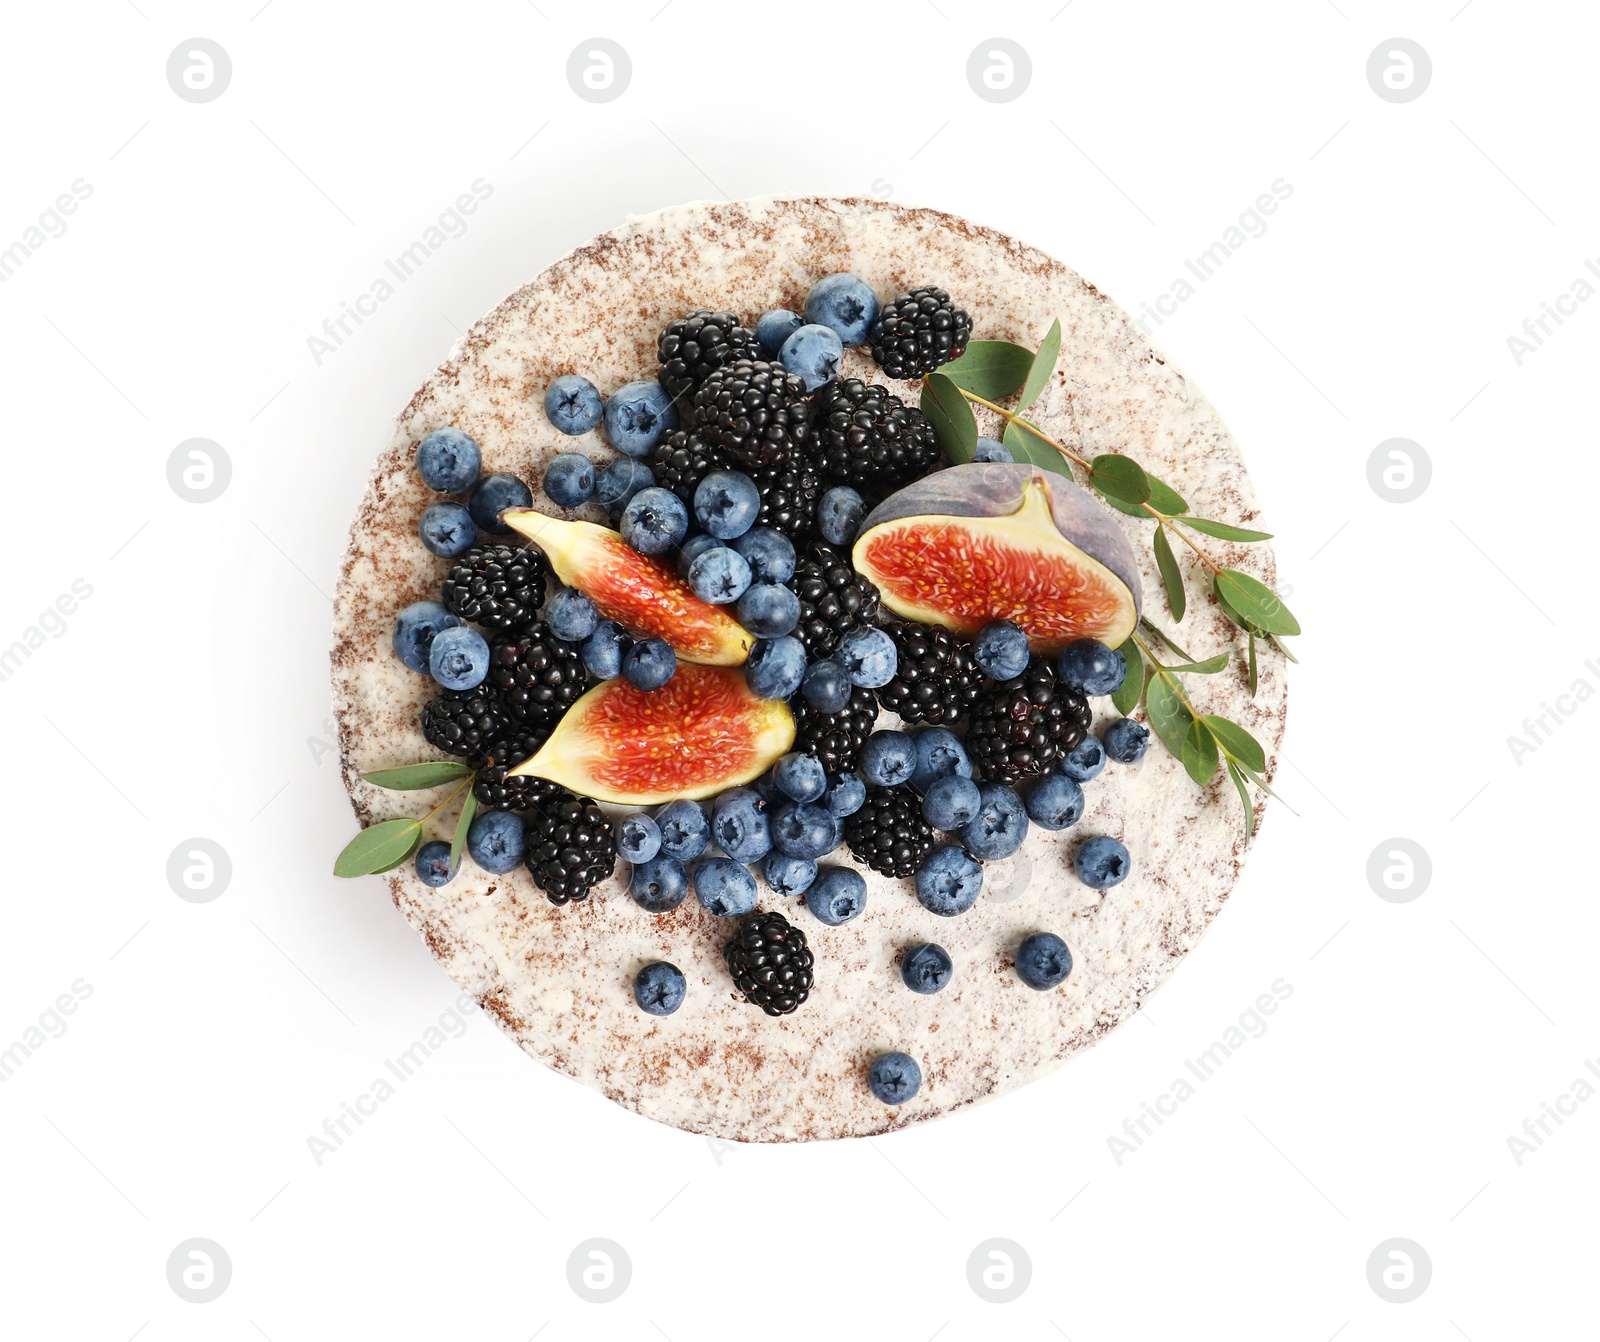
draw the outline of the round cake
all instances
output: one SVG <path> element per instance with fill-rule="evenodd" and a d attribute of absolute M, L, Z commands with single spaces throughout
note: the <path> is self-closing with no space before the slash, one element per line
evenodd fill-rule
<path fill-rule="evenodd" d="M 384 875 L 397 906 L 445 969 L 533 1057 L 650 1119 L 735 1141 L 795 1141 L 877 1134 L 991 1098 L 1043 1075 L 1135 1014 L 1219 913 L 1240 873 L 1248 842 L 1240 799 L 1226 773 L 1199 789 L 1178 761 L 1155 743 L 1139 764 L 1110 768 L 1086 788 L 1086 813 L 1064 832 L 1034 827 L 1015 857 L 987 865 L 983 895 L 965 915 L 941 918 L 920 905 L 909 883 L 860 867 L 869 888 L 865 911 L 844 926 L 830 927 L 763 887 L 759 908 L 780 911 L 805 932 L 815 959 L 815 989 L 794 1013 L 771 1018 L 740 997 L 723 958 L 737 919 L 717 918 L 691 897 L 667 914 L 645 912 L 626 893 L 626 862 L 583 901 L 553 905 L 523 867 L 496 877 L 466 861 L 453 881 L 430 889 L 407 863 Z M 450 425 L 481 444 L 484 471 L 512 471 L 535 487 L 534 507 L 560 517 L 605 521 L 598 505 L 562 511 L 537 489 L 544 467 L 557 452 L 582 451 L 601 464 L 616 457 L 597 430 L 576 439 L 557 432 L 543 410 L 544 389 L 560 374 L 580 373 L 605 391 L 656 374 L 658 333 L 693 309 L 728 310 L 750 325 L 771 308 L 801 309 L 813 283 L 835 272 L 853 272 L 885 299 L 925 284 L 945 287 L 973 317 L 975 337 L 1038 347 L 1054 320 L 1061 323 L 1060 358 L 1029 418 L 1082 456 L 1124 452 L 1183 494 L 1195 515 L 1256 527 L 1259 511 L 1237 446 L 1216 411 L 1120 308 L 1065 265 L 1013 238 L 949 214 L 865 199 L 801 198 L 693 204 L 634 219 L 565 256 L 475 324 L 400 415 L 353 522 L 336 598 L 332 679 L 344 777 L 360 824 L 424 812 L 437 797 L 381 791 L 362 774 L 439 757 L 420 731 L 420 710 L 439 687 L 401 664 L 389 644 L 399 610 L 437 595 L 448 563 L 425 550 L 416 527 L 435 496 L 418 477 L 412 457 L 425 434 Z M 1211 599 L 1194 599 L 1182 626 L 1170 626 L 1145 522 L 1103 509 L 1129 539 L 1141 570 L 1145 614 L 1199 659 L 1227 649 L 1239 654 L 1225 674 L 1187 678 L 1196 709 L 1231 717 L 1264 744 L 1270 778 L 1285 724 L 1283 661 L 1264 653 L 1253 698 L 1242 673 L 1244 636 Z M 1034 991 L 1015 971 L 1016 946 L 1034 932 L 1054 932 L 1071 947 L 1072 975 L 1053 991 Z M 1132 856 L 1132 874 L 1108 890 L 1090 888 L 1073 873 L 1074 847 L 1095 834 L 1121 839 Z M 635 1006 L 633 975 L 657 959 L 680 966 L 689 986 L 682 1008 L 661 1018 Z M 884 1104 L 865 1080 L 874 1059 L 895 1050 L 919 1060 L 923 1086 L 909 1103 Z M 901 982 L 903 952 L 931 940 L 950 952 L 955 974 L 943 992 L 922 996 Z M 1272 586 L 1271 547 L 1213 542 L 1207 550 Z M 864 349 L 850 348 L 839 376 L 886 380 Z M 450 839 L 453 812 L 431 819 L 427 837 Z M 1097 730 L 1115 710 L 1095 699 Z M 896 390 L 914 403 L 915 383 Z"/>

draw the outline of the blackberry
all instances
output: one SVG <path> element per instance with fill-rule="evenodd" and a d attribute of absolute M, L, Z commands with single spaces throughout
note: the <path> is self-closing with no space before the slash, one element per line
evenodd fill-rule
<path fill-rule="evenodd" d="M 766 465 L 794 457 L 809 439 L 809 410 L 805 382 L 776 363 L 742 358 L 711 373 L 694 396 L 693 428 L 709 443 L 743 466 Z"/>
<path fill-rule="evenodd" d="M 742 326 L 732 314 L 699 309 L 670 323 L 658 337 L 657 352 L 660 366 L 657 378 L 668 396 L 674 399 L 696 390 L 713 371 L 737 359 L 760 359 L 760 350 L 754 332 Z"/>
<path fill-rule="evenodd" d="M 814 984 L 814 958 L 803 932 L 778 912 L 756 912 L 745 917 L 734 936 L 724 947 L 724 957 L 730 974 L 743 997 L 772 1017 L 788 1014 L 806 1001 Z"/>
<path fill-rule="evenodd" d="M 680 429 L 670 434 L 654 449 L 651 464 L 657 484 L 671 490 L 692 510 L 695 489 L 706 475 L 727 465 L 727 459 L 710 445 L 696 432 Z"/>
<path fill-rule="evenodd" d="M 486 810 L 528 811 L 551 800 L 563 791 L 560 786 L 545 779 L 532 776 L 507 777 L 508 772 L 537 752 L 548 734 L 544 730 L 530 732 L 522 730 L 508 733 L 485 756 L 474 781 L 473 789 L 480 807 Z"/>
<path fill-rule="evenodd" d="M 812 456 L 829 481 L 851 485 L 864 493 L 878 498 L 934 469 L 943 458 L 937 434 L 921 410 L 903 402 L 886 387 L 850 378 L 829 383 L 818 393 L 810 439 Z"/>
<path fill-rule="evenodd" d="M 877 692 L 882 706 L 898 714 L 906 723 L 953 724 L 970 710 L 981 695 L 986 678 L 976 664 L 970 644 L 942 627 L 890 619 L 882 625 L 896 646 L 897 666 L 895 677 Z"/>
<path fill-rule="evenodd" d="M 445 753 L 464 758 L 476 765 L 499 747 L 502 740 L 510 734 L 513 725 L 491 686 L 484 684 L 464 692 L 446 691 L 428 702 L 421 712 L 422 731 L 428 742 Z"/>
<path fill-rule="evenodd" d="M 965 310 L 956 306 L 943 288 L 927 285 L 904 294 L 883 308 L 868 337 L 869 352 L 888 377 L 901 380 L 919 377 L 962 355 L 972 332 L 972 320 Z"/>
<path fill-rule="evenodd" d="M 980 775 L 989 782 L 1009 783 L 1049 773 L 1084 739 L 1092 718 L 1086 698 L 1061 683 L 1049 661 L 1035 657 L 1022 675 L 996 684 L 981 696 L 969 715 L 966 746 Z"/>
<path fill-rule="evenodd" d="M 491 646 L 488 680 L 499 692 L 501 704 L 510 717 L 525 728 L 548 733 L 587 686 L 587 677 L 578 646 L 558 639 L 545 624 L 539 622 L 517 636 L 498 638 Z"/>
<path fill-rule="evenodd" d="M 871 690 L 855 687 L 843 709 L 830 714 L 813 709 L 799 693 L 788 701 L 796 729 L 794 752 L 814 755 L 829 774 L 847 772 L 854 767 L 858 754 L 871 732 L 879 711 L 876 698 Z"/>
<path fill-rule="evenodd" d="M 801 601 L 801 617 L 792 634 L 802 642 L 811 660 L 827 657 L 836 647 L 843 635 L 860 626 L 873 624 L 881 607 L 878 587 L 853 569 L 845 552 L 819 540 L 797 547 L 796 571 L 789 585 Z"/>
<path fill-rule="evenodd" d="M 935 830 L 923 817 L 920 798 L 907 786 L 886 788 L 869 788 L 865 804 L 845 821 L 845 838 L 853 857 L 884 875 L 903 878 L 912 876 L 923 859 L 935 847 Z"/>
<path fill-rule="evenodd" d="M 761 496 L 761 506 L 756 525 L 772 528 L 798 541 L 815 534 L 818 502 L 824 484 L 814 466 L 802 458 L 747 469 Z"/>
<path fill-rule="evenodd" d="M 617 861 L 613 825 L 594 800 L 557 788 L 554 795 L 534 806 L 526 818 L 526 867 L 551 903 L 559 905 L 586 898 L 591 888 L 612 875 Z"/>
<path fill-rule="evenodd" d="M 496 631 L 515 632 L 532 624 L 545 598 L 548 562 L 539 550 L 506 545 L 473 547 L 450 568 L 443 583 L 442 600 L 449 610 L 460 618 Z"/>

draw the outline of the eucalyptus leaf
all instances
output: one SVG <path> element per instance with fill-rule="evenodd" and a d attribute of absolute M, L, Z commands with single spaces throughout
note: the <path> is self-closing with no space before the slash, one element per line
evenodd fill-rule
<path fill-rule="evenodd" d="M 1228 773 L 1239 793 L 1244 814 L 1245 836 L 1248 841 L 1253 835 L 1255 820 L 1255 809 L 1247 789 L 1244 777 L 1236 765 L 1230 759 L 1227 763 Z"/>
<path fill-rule="evenodd" d="M 1024 385 L 1035 358 L 1033 352 L 1023 346 L 1004 341 L 975 340 L 969 342 L 965 352 L 958 358 L 940 366 L 938 373 L 948 378 L 959 387 L 987 400 L 999 400 L 1010 395 Z"/>
<path fill-rule="evenodd" d="M 1298 659 L 1276 635 L 1269 635 L 1270 641 L 1277 650 L 1289 661 L 1298 664 Z"/>
<path fill-rule="evenodd" d="M 1098 491 L 1107 497 L 1132 505 L 1141 504 L 1149 499 L 1151 494 L 1150 483 L 1142 468 L 1130 458 L 1116 454 L 1099 454 L 1091 463 L 1090 483 Z"/>
<path fill-rule="evenodd" d="M 1218 596 L 1249 625 L 1269 634 L 1294 635 L 1302 632 L 1299 623 L 1280 598 L 1255 577 L 1237 570 L 1224 569 L 1215 576 L 1215 589 Z"/>
<path fill-rule="evenodd" d="M 1052 324 L 1037 353 L 1033 355 L 1022 389 L 1018 407 L 1019 412 L 1027 409 L 1044 390 L 1055 368 L 1061 344 L 1061 326 L 1058 318 Z"/>
<path fill-rule="evenodd" d="M 451 847 L 450 864 L 451 872 L 458 869 L 462 852 L 464 848 L 470 827 L 478 811 L 478 801 L 475 791 L 468 791 L 458 820 Z"/>
<path fill-rule="evenodd" d="M 408 818 L 397 818 L 378 823 L 363 830 L 349 843 L 336 859 L 334 874 L 340 877 L 356 877 L 392 869 L 414 852 L 423 830 L 419 820 Z"/>
<path fill-rule="evenodd" d="M 1204 675 L 1218 674 L 1227 667 L 1232 654 L 1225 652 L 1201 661 L 1176 664 L 1168 668 L 1175 673 L 1190 673 Z"/>
<path fill-rule="evenodd" d="M 1289 809 L 1292 814 L 1298 815 L 1281 796 L 1272 789 L 1261 774 L 1242 765 L 1238 765 L 1246 778 L 1265 793 L 1277 800 Z"/>
<path fill-rule="evenodd" d="M 1119 649 L 1126 661 L 1127 671 L 1122 683 L 1111 697 L 1114 706 L 1125 717 L 1131 714 L 1138 706 L 1144 690 L 1145 670 L 1144 659 L 1137 643 L 1130 637 Z"/>
<path fill-rule="evenodd" d="M 1251 530 L 1209 520 L 1193 518 L 1184 518 L 1184 524 L 1203 534 L 1225 540 L 1239 542 L 1252 542 L 1272 539 L 1271 533 Z"/>
<path fill-rule="evenodd" d="M 362 774 L 366 781 L 384 789 L 406 791 L 434 788 L 466 776 L 471 772 L 469 766 L 455 759 L 425 762 Z"/>
<path fill-rule="evenodd" d="M 1022 421 L 1013 420 L 1008 422 L 1002 440 L 1016 461 L 1029 463 L 1064 476 L 1069 480 L 1073 480 L 1071 466 L 1067 458 L 1051 443 Z"/>
<path fill-rule="evenodd" d="M 423 832 L 419 829 L 406 851 L 397 859 L 388 865 L 371 874 L 383 874 L 405 865 L 413 859 L 423 842 Z"/>
<path fill-rule="evenodd" d="M 1154 532 L 1153 547 L 1163 587 L 1175 622 L 1181 623 L 1186 611 L 1186 597 L 1182 576 L 1168 539 L 1165 524 L 1159 524 Z"/>
<path fill-rule="evenodd" d="M 1219 762 L 1219 754 L 1217 740 L 1203 719 L 1194 719 L 1183 735 L 1181 761 L 1196 784 L 1203 787 L 1209 784 L 1215 775 Z"/>
<path fill-rule="evenodd" d="M 1248 635 L 1248 686 L 1250 695 L 1253 699 L 1257 693 L 1258 683 L 1258 666 L 1257 661 L 1256 636 L 1251 631 Z"/>
<path fill-rule="evenodd" d="M 1150 484 L 1151 492 L 1149 503 L 1164 515 L 1175 516 L 1186 513 L 1188 509 L 1186 501 L 1169 486 L 1146 471 L 1146 477 Z"/>
<path fill-rule="evenodd" d="M 1185 663 L 1195 663 L 1197 659 L 1174 641 L 1166 632 L 1162 630 L 1147 618 L 1141 617 L 1141 623 L 1163 644 L 1184 659 Z"/>
<path fill-rule="evenodd" d="M 1184 737 L 1194 717 L 1180 696 L 1176 681 L 1161 670 L 1155 670 L 1146 688 L 1145 700 L 1150 726 L 1175 758 L 1182 759 Z"/>
<path fill-rule="evenodd" d="M 1244 618 L 1232 605 L 1223 590 L 1214 583 L 1213 590 L 1218 602 L 1224 613 L 1234 623 L 1253 637 L 1267 638 L 1266 632 L 1258 628 Z"/>
<path fill-rule="evenodd" d="M 1201 720 L 1209 727 L 1223 749 L 1229 756 L 1257 774 L 1265 769 L 1266 761 L 1264 749 L 1248 731 L 1228 719 L 1212 715 L 1204 715 Z"/>
<path fill-rule="evenodd" d="M 921 411 L 933 425 L 945 454 L 954 464 L 964 464 L 972 461 L 978 435 L 976 422 L 971 407 L 956 384 L 941 373 L 935 372 L 925 378 L 920 400 Z"/>

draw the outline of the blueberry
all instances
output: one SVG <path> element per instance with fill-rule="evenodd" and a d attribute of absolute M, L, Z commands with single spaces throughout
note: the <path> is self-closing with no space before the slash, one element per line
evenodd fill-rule
<path fill-rule="evenodd" d="M 827 926 L 839 926 L 857 917 L 865 907 L 867 890 L 864 878 L 853 869 L 834 865 L 827 865 L 819 868 L 818 876 L 806 893 L 806 904 L 811 913 Z"/>
<path fill-rule="evenodd" d="M 1042 991 L 1054 988 L 1068 977 L 1072 969 L 1072 956 L 1065 942 L 1059 937 L 1050 933 L 1037 933 L 1028 937 L 1020 944 L 1016 953 L 1016 967 L 1019 977 L 1031 988 Z"/>
<path fill-rule="evenodd" d="M 893 679 L 897 669 L 897 650 L 890 636 L 881 629 L 870 627 L 858 627 L 845 634 L 838 646 L 836 655 L 853 685 L 871 689 L 882 688 Z"/>
<path fill-rule="evenodd" d="M 750 586 L 752 578 L 750 566 L 744 558 L 733 549 L 720 545 L 705 550 L 692 561 L 686 576 L 689 587 L 696 597 L 711 604 L 724 605 L 737 601 Z"/>
<path fill-rule="evenodd" d="M 525 832 L 523 819 L 513 812 L 491 811 L 478 814 L 470 825 L 467 840 L 467 851 L 477 865 L 490 874 L 506 874 L 522 864 L 525 856 Z"/>
<path fill-rule="evenodd" d="M 976 441 L 972 461 L 982 463 L 1009 463 L 1015 460 L 1010 450 L 999 440 L 986 436 L 979 436 Z"/>
<path fill-rule="evenodd" d="M 1099 738 L 1091 734 L 1085 736 L 1081 742 L 1069 752 L 1058 767 L 1060 773 L 1080 783 L 1090 781 L 1101 773 L 1105 766 L 1107 756 L 1103 745 Z"/>
<path fill-rule="evenodd" d="M 811 859 L 789 856 L 774 851 L 763 860 L 763 871 L 767 884 L 774 894 L 781 896 L 796 896 L 804 893 L 816 879 L 818 870 L 817 863 Z"/>
<path fill-rule="evenodd" d="M 1060 652 L 1057 667 L 1060 680 L 1070 688 L 1091 696 L 1113 695 L 1121 686 L 1127 674 L 1127 661 L 1123 652 L 1092 639 L 1080 639 L 1066 645 Z"/>
<path fill-rule="evenodd" d="M 713 837 L 724 853 L 740 862 L 754 862 L 765 856 L 772 848 L 769 826 L 767 803 L 754 790 L 747 788 L 733 788 L 722 793 L 714 803 L 711 827 Z"/>
<path fill-rule="evenodd" d="M 746 679 L 749 689 L 760 698 L 776 700 L 787 699 L 799 689 L 806 668 L 805 649 L 798 639 L 788 636 L 757 640 L 748 656 L 746 664 Z"/>
<path fill-rule="evenodd" d="M 985 861 L 1002 859 L 1011 856 L 1021 845 L 1028 830 L 1028 817 L 1021 798 L 1013 788 L 998 784 L 982 784 L 980 788 L 980 806 L 977 814 L 961 831 L 962 840 L 969 851 L 976 857 Z"/>
<path fill-rule="evenodd" d="M 1089 838 L 1079 845 L 1073 857 L 1075 871 L 1085 884 L 1096 889 L 1110 888 L 1122 882 L 1131 870 L 1130 856 L 1125 846 L 1113 837 L 1101 835 Z"/>
<path fill-rule="evenodd" d="M 790 589 L 777 584 L 754 584 L 746 591 L 737 604 L 738 621 L 748 630 L 759 637 L 772 638 L 789 634 L 798 624 L 801 612 L 799 597 Z"/>
<path fill-rule="evenodd" d="M 779 351 L 778 360 L 786 371 L 802 378 L 808 392 L 813 392 L 837 376 L 843 353 L 841 338 L 829 327 L 821 325 L 802 325 L 789 335 Z"/>
<path fill-rule="evenodd" d="M 842 836 L 842 823 L 823 806 L 809 803 L 785 802 L 774 810 L 769 821 L 769 830 L 773 848 L 782 855 L 815 860 L 834 850 Z"/>
<path fill-rule="evenodd" d="M 877 787 L 892 787 L 908 782 L 915 771 L 917 760 L 917 748 L 914 740 L 907 732 L 887 730 L 872 732 L 860 751 L 858 768 L 865 781 Z"/>
<path fill-rule="evenodd" d="M 842 819 L 856 813 L 866 802 L 866 786 L 858 775 L 846 772 L 829 776 L 827 789 L 822 798 L 823 805 L 835 816 Z"/>
<path fill-rule="evenodd" d="M 462 626 L 462 621 L 438 601 L 421 601 L 409 605 L 401 611 L 396 620 L 391 641 L 393 651 L 410 670 L 428 673 L 431 646 L 436 636 L 442 631 Z"/>
<path fill-rule="evenodd" d="M 669 1016 L 682 1005 L 687 993 L 687 981 L 682 971 L 668 962 L 656 961 L 644 965 L 635 977 L 633 991 L 635 1002 L 643 1011 L 656 1016 Z"/>
<path fill-rule="evenodd" d="M 773 780 L 777 788 L 786 796 L 798 802 L 811 802 L 819 800 L 824 794 L 828 786 L 826 774 L 821 763 L 815 756 L 801 753 L 790 753 L 779 759 L 774 767 Z"/>
<path fill-rule="evenodd" d="M 779 308 L 764 313 L 756 324 L 755 333 L 759 347 L 768 359 L 776 358 L 785 340 L 804 324 L 802 317 L 788 309 Z"/>
<path fill-rule="evenodd" d="M 973 655 L 980 668 L 995 680 L 1008 680 L 1020 675 L 1026 670 L 1029 662 L 1029 649 L 1027 636 L 1020 627 L 1008 620 L 995 620 L 985 625 L 978 633 L 973 644 Z"/>
<path fill-rule="evenodd" d="M 436 492 L 450 494 L 466 492 L 477 481 L 481 467 L 481 453 L 477 441 L 451 426 L 430 431 L 419 443 L 415 457 L 416 467 L 425 484 Z"/>
<path fill-rule="evenodd" d="M 618 451 L 629 457 L 645 457 L 678 423 L 677 408 L 656 380 L 630 382 L 618 390 L 606 401 L 603 414 L 605 440 Z"/>
<path fill-rule="evenodd" d="M 575 453 L 560 453 L 553 458 L 543 477 L 543 491 L 556 504 L 564 508 L 576 508 L 588 502 L 594 496 L 596 485 L 596 473 L 593 463 L 585 456 Z"/>
<path fill-rule="evenodd" d="M 624 817 L 616 823 L 616 844 L 618 853 L 627 861 L 636 865 L 647 862 L 659 853 L 662 842 L 661 832 L 655 820 L 648 815 L 640 813 Z"/>
<path fill-rule="evenodd" d="M 952 917 L 966 912 L 972 907 L 981 891 L 983 882 L 983 866 L 974 856 L 958 845 L 947 845 L 936 848 L 924 857 L 914 875 L 914 888 L 918 901 L 931 912 L 939 916 Z"/>
<path fill-rule="evenodd" d="M 548 601 L 544 614 L 545 621 L 556 638 L 571 642 L 582 642 L 594 634 L 599 625 L 599 614 L 591 599 L 575 589 L 566 588 L 559 591 Z"/>
<path fill-rule="evenodd" d="M 954 831 L 962 828 L 976 818 L 981 806 L 980 787 L 969 778 L 957 775 L 950 775 L 936 779 L 927 790 L 923 800 L 923 815 L 929 824 L 940 830 Z"/>
<path fill-rule="evenodd" d="M 622 657 L 622 675 L 635 687 L 644 691 L 655 691 L 666 685 L 672 678 L 676 669 L 676 659 L 672 647 L 662 639 L 654 638 L 635 643 Z"/>
<path fill-rule="evenodd" d="M 487 674 L 489 663 L 489 647 L 482 634 L 465 625 L 443 631 L 433 639 L 429 654 L 429 669 L 434 679 L 446 689 L 457 691 L 468 690 L 480 684 Z"/>
<path fill-rule="evenodd" d="M 710 826 L 702 808 L 696 801 L 681 799 L 667 804 L 658 811 L 655 818 L 662 835 L 661 854 L 682 861 L 693 861 L 704 852 L 710 841 Z"/>
<path fill-rule="evenodd" d="M 459 866 L 451 868 L 451 843 L 440 840 L 426 842 L 418 849 L 415 859 L 415 872 L 425 885 L 436 888 L 445 885 L 456 875 Z"/>
<path fill-rule="evenodd" d="M 835 486 L 824 492 L 818 504 L 818 525 L 824 539 L 835 546 L 848 546 L 853 542 L 867 511 L 863 498 L 856 490 L 848 486 Z"/>
<path fill-rule="evenodd" d="M 1112 722 L 1100 734 L 1106 755 L 1119 763 L 1132 764 L 1142 759 L 1148 746 L 1149 732 L 1145 726 L 1131 719 L 1123 718 Z"/>
<path fill-rule="evenodd" d="M 687 896 L 690 883 L 687 868 L 678 858 L 662 853 L 633 867 L 630 876 L 628 888 L 630 896 L 639 907 L 650 913 L 665 913 L 677 908 Z"/>
<path fill-rule="evenodd" d="M 619 513 L 637 493 L 655 483 L 654 474 L 645 463 L 624 456 L 606 466 L 600 473 L 596 485 L 596 500 L 611 513 Z"/>
<path fill-rule="evenodd" d="M 923 943 L 907 950 L 902 959 L 901 972 L 903 981 L 912 991 L 926 995 L 938 993 L 948 984 L 953 972 L 953 960 L 943 948 L 933 943 Z"/>
<path fill-rule="evenodd" d="M 911 1100 L 919 1092 L 922 1080 L 921 1069 L 914 1059 L 902 1052 L 888 1052 L 875 1059 L 869 1069 L 868 1084 L 875 1097 L 885 1104 L 898 1105 Z"/>
<path fill-rule="evenodd" d="M 505 472 L 496 472 L 483 477 L 473 489 L 468 499 L 467 507 L 479 531 L 503 535 L 512 529 L 501 523 L 500 514 L 507 509 L 525 509 L 532 506 L 532 493 L 526 484 L 516 476 Z"/>
<path fill-rule="evenodd" d="M 597 388 L 588 379 L 571 374 L 556 377 L 547 388 L 544 398 L 545 413 L 554 427 L 563 434 L 575 436 L 589 432 L 600 424 L 605 406 Z"/>
<path fill-rule="evenodd" d="M 742 536 L 753 526 L 760 510 L 761 499 L 758 487 L 748 475 L 732 470 L 717 470 L 705 475 L 694 491 L 694 515 L 704 531 L 720 539 L 729 540 Z"/>
<path fill-rule="evenodd" d="M 632 645 L 633 639 L 619 623 L 607 620 L 600 622 L 582 645 L 581 654 L 585 667 L 589 674 L 600 680 L 614 679 L 620 675 L 623 656 Z"/>
<path fill-rule="evenodd" d="M 719 917 L 738 916 L 748 913 L 754 908 L 757 897 L 757 886 L 754 878 L 744 865 L 730 857 L 713 857 L 702 860 L 694 872 L 694 886 L 697 899 L 712 914 Z"/>
<path fill-rule="evenodd" d="M 430 506 L 424 513 L 419 523 L 419 534 L 424 546 L 432 553 L 443 558 L 453 558 L 462 554 L 474 544 L 477 536 L 477 528 L 466 506 L 455 502 L 442 502 Z"/>
<path fill-rule="evenodd" d="M 687 533 L 689 522 L 688 511 L 681 499 L 671 490 L 657 486 L 649 486 L 633 495 L 622 510 L 619 529 L 624 541 L 637 552 L 646 555 L 660 555 L 678 545 Z"/>
<path fill-rule="evenodd" d="M 853 687 L 843 665 L 835 659 L 829 658 L 814 663 L 806 669 L 800 688 L 807 703 L 820 713 L 835 713 L 844 708 L 849 701 Z"/>
<path fill-rule="evenodd" d="M 731 546 L 749 563 L 753 581 L 761 583 L 787 583 L 795 572 L 796 552 L 792 541 L 784 534 L 770 528 L 754 527 L 743 535 L 734 539 Z"/>
<path fill-rule="evenodd" d="M 952 776 L 971 779 L 974 769 L 962 740 L 946 728 L 934 727 L 916 733 L 917 763 L 911 782 L 914 787 L 926 793 L 937 779 Z"/>
<path fill-rule="evenodd" d="M 1082 816 L 1085 804 L 1084 794 L 1078 782 L 1058 771 L 1039 779 L 1031 786 L 1026 799 L 1027 814 L 1034 822 L 1047 830 L 1062 830 L 1076 823 Z"/>
<path fill-rule="evenodd" d="M 879 302 L 873 291 L 862 280 L 848 273 L 834 273 L 814 285 L 806 299 L 804 314 L 806 323 L 826 326 L 834 332 L 845 346 L 857 346 L 863 344 L 879 313 Z"/>

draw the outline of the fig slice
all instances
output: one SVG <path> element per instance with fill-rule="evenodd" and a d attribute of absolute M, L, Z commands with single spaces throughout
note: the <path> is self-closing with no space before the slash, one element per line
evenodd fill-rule
<path fill-rule="evenodd" d="M 604 617 L 619 622 L 636 638 L 664 638 L 684 662 L 734 667 L 745 663 L 754 638 L 723 609 L 698 599 L 667 562 L 640 554 L 625 543 L 617 532 L 590 522 L 556 519 L 532 509 L 507 509 L 501 519 L 544 552 L 561 581 L 589 596 Z"/>
<path fill-rule="evenodd" d="M 905 619 L 941 625 L 969 637 L 989 621 L 1005 617 L 1025 629 L 1035 652 L 1051 652 L 1078 638 L 1094 638 L 1116 648 L 1133 632 L 1140 612 L 1139 575 L 1132 548 L 1118 524 L 1077 484 L 1026 463 L 971 463 L 936 472 L 890 496 L 868 516 L 852 551 L 855 568 L 879 587 L 883 604 Z"/>
<path fill-rule="evenodd" d="M 750 691 L 740 670 L 684 663 L 661 690 L 641 691 L 623 679 L 608 681 L 587 692 L 574 703 L 538 752 L 511 771 L 511 776 L 536 775 L 600 800 L 631 805 L 650 805 L 680 798 L 700 799 L 757 778 L 793 746 L 796 725 L 784 701 L 760 699 Z"/>

